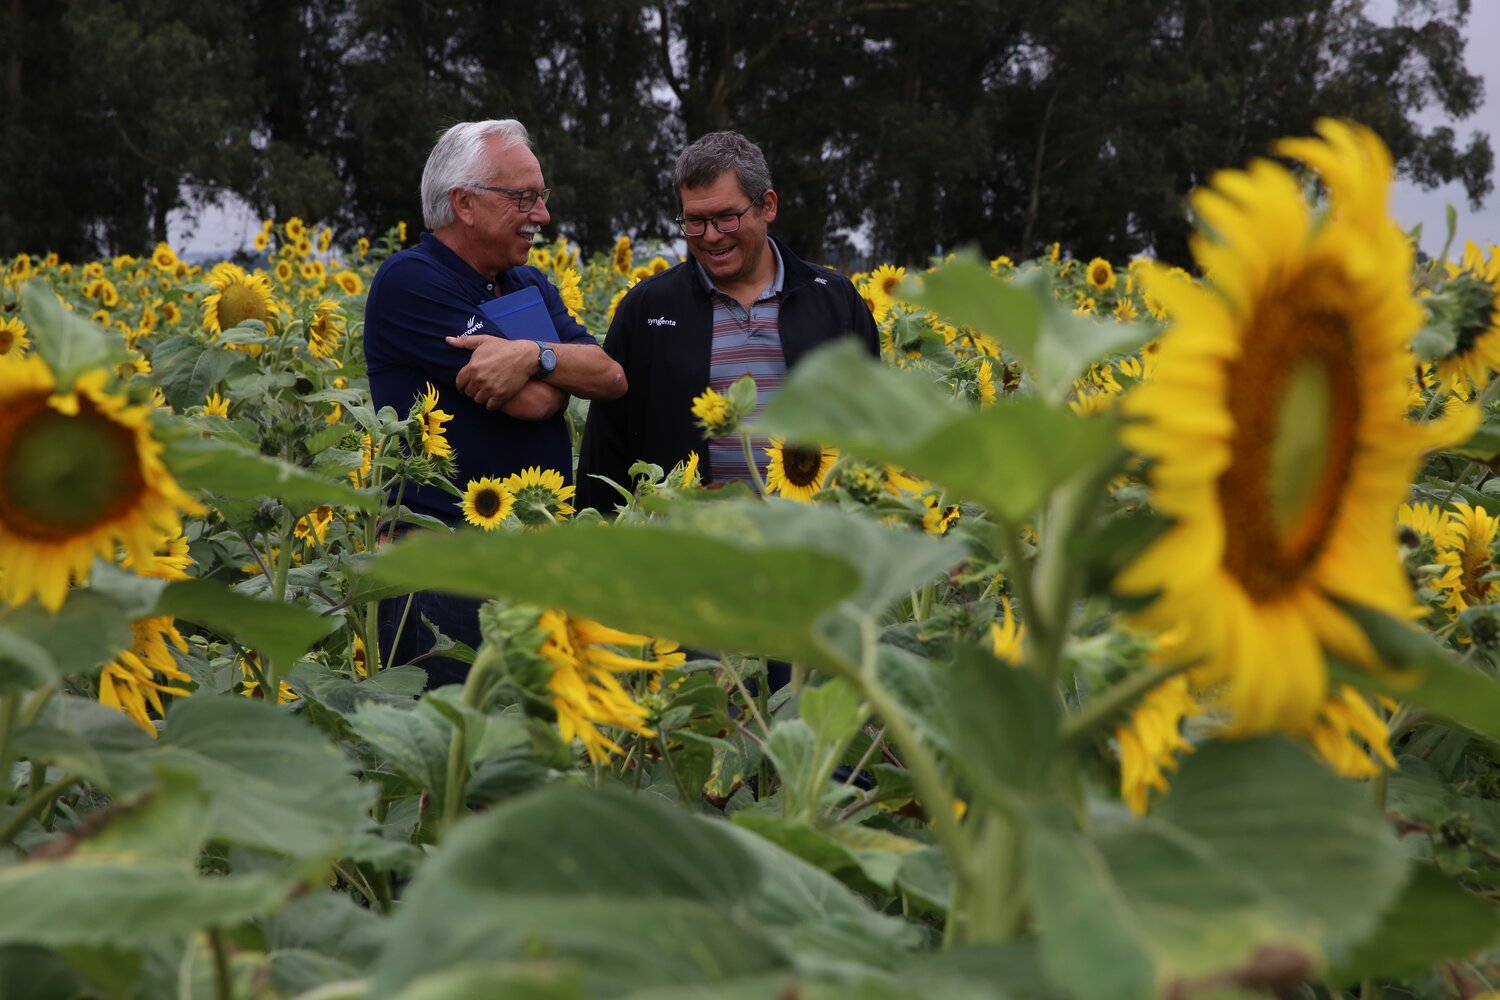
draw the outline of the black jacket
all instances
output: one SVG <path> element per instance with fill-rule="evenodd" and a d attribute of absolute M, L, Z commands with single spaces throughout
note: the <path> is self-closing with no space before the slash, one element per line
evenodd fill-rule
<path fill-rule="evenodd" d="M 580 451 L 576 505 L 609 514 L 622 499 L 611 487 L 590 476 L 600 474 L 629 489 L 628 468 L 642 458 L 667 470 L 696 450 L 705 482 L 714 482 L 706 442 L 692 415 L 691 404 L 709 385 L 713 305 L 691 258 L 637 285 L 621 300 L 603 347 L 622 367 L 628 382 L 628 393 L 616 400 L 595 400 L 591 404 Z M 857 336 L 873 357 L 879 355 L 878 331 L 869 310 L 847 276 L 800 260 L 781 241 L 775 241 L 783 262 L 784 276 L 779 315 L 779 332 L 788 371 L 811 349 L 842 336 Z"/>

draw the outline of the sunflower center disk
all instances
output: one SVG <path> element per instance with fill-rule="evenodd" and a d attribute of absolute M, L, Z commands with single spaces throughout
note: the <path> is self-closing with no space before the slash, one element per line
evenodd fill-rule
<path fill-rule="evenodd" d="M 18 423 L 0 459 L 0 519 L 17 535 L 42 540 L 67 539 L 107 522 L 134 502 L 144 488 L 136 442 L 131 432 L 95 411 L 85 399 L 77 416 L 64 415 L 42 404 Z"/>
<path fill-rule="evenodd" d="M 1225 567 L 1254 599 L 1269 600 L 1296 587 L 1314 562 L 1329 536 L 1349 484 L 1355 457 L 1359 399 L 1356 368 L 1347 321 L 1342 315 L 1321 311 L 1271 307 L 1263 324 L 1265 347 L 1247 353 L 1231 369 L 1228 402 L 1236 430 L 1232 463 L 1218 483 L 1226 524 Z"/>
<path fill-rule="evenodd" d="M 247 319 L 255 319 L 263 321 L 267 318 L 265 307 L 253 290 L 241 284 L 236 283 L 230 285 L 223 290 L 218 308 L 221 327 L 226 330 L 231 329 Z"/>
<path fill-rule="evenodd" d="M 487 489 L 478 492 L 474 499 L 474 507 L 477 513 L 483 517 L 488 518 L 494 517 L 499 511 L 501 506 L 501 499 L 499 493 L 493 490 Z"/>
<path fill-rule="evenodd" d="M 799 487 L 808 487 L 815 483 L 822 465 L 822 448 L 810 448 L 783 444 L 782 461 L 785 477 L 792 484 Z"/>

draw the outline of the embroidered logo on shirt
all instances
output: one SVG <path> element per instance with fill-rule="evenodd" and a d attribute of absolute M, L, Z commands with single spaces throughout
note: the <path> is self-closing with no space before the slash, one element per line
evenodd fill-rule
<path fill-rule="evenodd" d="M 480 331 L 483 327 L 483 322 L 482 318 L 476 315 L 472 315 L 468 321 L 464 332 L 461 336 L 467 336 Z"/>
<path fill-rule="evenodd" d="M 826 278 L 820 277 L 816 277 L 813 279 L 816 283 L 825 285 L 829 283 Z"/>
<path fill-rule="evenodd" d="M 671 326 L 675 327 L 677 324 L 675 320 L 664 317 L 647 318 L 647 325 L 656 326 Z"/>

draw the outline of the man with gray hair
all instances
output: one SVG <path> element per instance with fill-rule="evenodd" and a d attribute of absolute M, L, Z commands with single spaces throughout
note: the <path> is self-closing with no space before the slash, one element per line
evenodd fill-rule
<path fill-rule="evenodd" d="M 778 213 L 778 200 L 762 150 L 737 132 L 714 132 L 701 137 L 679 156 L 672 175 L 681 210 L 677 222 L 686 240 L 690 259 L 637 285 L 620 302 L 603 347 L 623 368 L 631 390 L 624 396 L 592 403 L 580 451 L 577 505 L 609 513 L 620 498 L 598 475 L 630 488 L 629 466 L 641 459 L 669 469 L 696 451 L 705 483 L 723 483 L 751 478 L 738 440 L 706 440 L 691 416 L 692 399 L 711 387 L 722 394 L 745 373 L 755 378 L 758 396 L 757 412 L 780 388 L 787 372 L 812 348 L 842 336 L 856 336 L 872 356 L 879 356 L 878 332 L 871 313 L 850 281 L 839 272 L 804 262 L 767 231 Z M 764 466 L 764 441 L 756 449 Z"/>
<path fill-rule="evenodd" d="M 385 260 L 371 285 L 366 306 L 364 342 L 372 400 L 377 408 L 388 405 L 404 415 L 433 386 L 439 408 L 453 417 L 444 429 L 454 456 L 458 488 L 483 477 L 504 477 L 533 468 L 555 471 L 570 483 L 573 451 L 563 412 L 570 394 L 592 399 L 618 396 L 626 390 L 623 374 L 584 327 L 571 317 L 557 290 L 538 269 L 526 265 L 532 241 L 551 218 L 546 204 L 549 192 L 524 126 L 514 119 L 457 123 L 442 134 L 429 155 L 420 184 L 425 231 L 417 244 Z M 451 637 L 478 647 L 477 602 L 431 593 L 382 602 L 380 653 L 385 664 L 404 664 L 427 650 L 432 640 L 420 624 L 423 613 Z M 486 302 L 514 293 L 539 294 L 548 319 L 544 339 L 510 338 L 486 312 Z M 463 520 L 459 505 L 449 493 L 435 486 L 407 487 L 399 496 L 410 511 L 454 526 Z M 425 660 L 432 684 L 462 680 L 463 666 L 450 660 Z M 393 533 L 403 530 L 398 511 Z"/>

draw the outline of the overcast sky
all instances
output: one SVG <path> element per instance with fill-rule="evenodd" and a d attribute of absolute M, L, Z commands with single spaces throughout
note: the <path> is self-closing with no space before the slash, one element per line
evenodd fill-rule
<path fill-rule="evenodd" d="M 1465 239 L 1482 244 L 1500 243 L 1500 190 L 1490 193 L 1482 210 L 1470 210 L 1462 184 L 1454 183 L 1426 192 L 1410 182 L 1398 179 L 1393 199 L 1393 213 L 1407 230 L 1420 222 L 1423 226 L 1422 248 L 1431 254 L 1440 251 L 1445 233 L 1445 206 L 1451 203 L 1458 212 L 1456 248 L 1461 248 Z M 1500 62 L 1485 59 L 1485 52 L 1500 48 L 1500 0 L 1473 0 L 1467 27 L 1466 59 L 1470 70 L 1484 75 L 1485 101 L 1474 115 L 1453 125 L 1463 145 L 1474 131 L 1487 132 L 1496 151 L 1500 155 Z M 173 245 L 190 254 L 227 255 L 250 244 L 261 223 L 242 204 L 237 208 L 205 210 L 190 235 L 180 215 L 170 231 Z M 1371 17 L 1389 20 L 1394 13 L 1396 0 L 1367 0 Z M 1430 114 L 1423 119 L 1424 126 L 1442 123 L 1441 113 Z M 406 220 L 415 228 L 419 226 L 419 218 Z"/>

